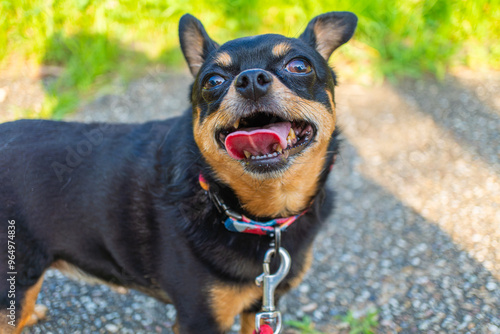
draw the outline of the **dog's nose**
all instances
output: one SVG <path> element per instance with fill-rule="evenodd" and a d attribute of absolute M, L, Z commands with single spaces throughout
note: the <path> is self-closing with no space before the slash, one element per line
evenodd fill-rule
<path fill-rule="evenodd" d="M 235 84 L 236 89 L 243 97 L 257 101 L 261 97 L 268 93 L 270 89 L 272 80 L 273 80 L 272 75 L 264 70 L 258 69 L 250 69 L 244 71 L 240 73 L 236 79 Z"/>

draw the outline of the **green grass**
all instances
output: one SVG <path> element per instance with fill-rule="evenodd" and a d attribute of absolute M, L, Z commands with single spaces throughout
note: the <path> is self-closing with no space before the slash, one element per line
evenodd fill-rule
<path fill-rule="evenodd" d="M 309 317 L 305 316 L 301 321 L 294 320 L 288 321 L 287 320 L 286 325 L 297 329 L 303 334 L 325 334 L 322 332 L 318 331 L 314 329 L 314 325 Z"/>
<path fill-rule="evenodd" d="M 360 317 L 355 316 L 354 311 L 348 311 L 346 315 L 336 318 L 347 325 L 350 334 L 375 334 L 376 330 L 379 325 L 378 320 L 378 310 L 374 310 L 369 312 L 365 315 Z M 314 328 L 314 324 L 308 316 L 304 316 L 302 320 L 298 321 L 298 320 L 287 321 L 286 325 L 294 328 L 300 330 L 301 334 L 326 334 L 319 331 Z"/>
<path fill-rule="evenodd" d="M 79 33 L 71 36 L 65 36 L 61 34 L 54 34 L 48 41 L 42 63 L 60 66 L 65 69 L 59 77 L 46 88 L 49 99 L 45 107 L 51 109 L 53 118 L 60 118 L 77 107 L 79 100 L 90 97 L 94 87 L 102 87 L 109 83 L 115 76 L 120 76 L 122 80 L 126 80 L 136 73 L 140 73 L 152 60 L 144 54 L 125 47 L 118 41 L 101 34 L 93 34 Z"/>
<path fill-rule="evenodd" d="M 427 72 L 441 78 L 450 66 L 463 65 L 475 68 L 500 69 L 500 0 L 411 0 L 407 1 L 387 0 L 328 1 L 302 0 L 295 2 L 276 0 L 272 2 L 261 0 L 171 0 L 158 1 L 148 0 L 0 0 L 0 68 L 13 60 L 20 61 L 30 60 L 42 65 L 58 65 L 64 69 L 63 74 L 48 87 L 47 98 L 44 108 L 46 116 L 59 118 L 75 109 L 79 104 L 116 79 L 128 80 L 141 74 L 147 66 L 172 66 L 179 68 L 183 59 L 178 49 L 177 26 L 180 15 L 189 12 L 201 19 L 211 36 L 218 42 L 250 34 L 274 32 L 296 37 L 313 16 L 330 10 L 349 10 L 355 12 L 360 19 L 355 41 L 342 48 L 334 57 L 350 64 L 354 75 L 363 75 L 367 73 L 379 78 L 386 77 L 417 76 Z"/>
<path fill-rule="evenodd" d="M 349 334 L 375 334 L 376 330 L 379 325 L 378 320 L 378 311 L 374 310 L 361 317 L 356 317 L 352 311 L 348 311 L 346 315 L 340 318 L 341 321 L 348 324 L 349 328 Z"/>

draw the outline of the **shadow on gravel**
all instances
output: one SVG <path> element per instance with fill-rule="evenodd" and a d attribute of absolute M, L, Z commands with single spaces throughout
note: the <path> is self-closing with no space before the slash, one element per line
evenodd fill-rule
<path fill-rule="evenodd" d="M 500 233 L 498 229 L 500 190 L 500 173 L 496 172 L 494 163 L 485 163 L 486 158 L 493 162 L 499 148 L 494 131 L 482 131 L 478 124 L 474 126 L 475 114 L 461 105 L 451 102 L 457 97 L 452 93 L 431 97 L 425 87 L 432 87 L 433 81 L 420 82 L 424 93 L 419 94 L 417 88 L 402 86 L 398 89 L 386 84 L 379 87 L 364 87 L 357 85 L 348 85 L 343 89 L 342 108 L 345 112 L 338 117 L 344 126 L 346 138 L 355 146 L 363 160 L 359 167 L 363 174 L 381 186 L 428 220 L 447 232 L 454 242 L 464 248 L 498 278 L 500 277 Z M 441 123 L 426 111 L 438 109 L 438 103 L 457 104 Z M 467 139 L 456 139 L 457 134 L 440 123 L 456 127 L 466 134 Z M 477 104 L 483 114 L 490 113 L 483 104 Z M 492 115 L 494 126 L 498 118 Z M 483 150 L 479 154 L 474 150 Z"/>
<path fill-rule="evenodd" d="M 380 310 L 380 333 L 402 332 L 409 333 L 434 331 L 459 332 L 472 329 L 482 333 L 497 333 L 494 328 L 500 328 L 500 300 L 499 283 L 483 265 L 471 257 L 452 241 L 447 232 L 438 227 L 435 222 L 427 220 L 381 186 L 359 172 L 360 158 L 352 145 L 346 141 L 343 146 L 338 164 L 333 171 L 333 179 L 329 182 L 337 192 L 337 208 L 330 220 L 326 233 L 322 233 L 317 243 L 313 269 L 302 286 L 286 299 L 290 314 L 316 303 L 318 312 L 314 311 L 309 314 L 318 323 L 332 324 L 335 316 L 353 309 L 362 312 L 374 307 Z M 335 333 L 341 328 L 336 325 L 325 325 L 325 333 Z"/>
<path fill-rule="evenodd" d="M 498 172 L 500 171 L 500 113 L 493 110 L 482 102 L 478 95 L 478 91 L 487 94 L 495 95 L 499 92 L 489 91 L 493 89 L 485 85 L 477 87 L 476 91 L 463 85 L 456 79 L 449 77 L 442 83 L 432 80 L 402 80 L 401 85 L 393 87 L 399 94 L 418 106 L 418 110 L 432 117 L 434 122 L 453 135 L 456 141 L 461 144 L 463 148 L 472 154 L 479 157 Z"/>

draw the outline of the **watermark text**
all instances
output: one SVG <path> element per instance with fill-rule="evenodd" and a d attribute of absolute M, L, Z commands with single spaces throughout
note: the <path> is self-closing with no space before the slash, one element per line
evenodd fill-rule
<path fill-rule="evenodd" d="M 15 327 L 16 315 L 16 302 L 15 298 L 16 294 L 16 278 L 17 274 L 16 269 L 16 242 L 15 244 L 16 231 L 15 220 L 8 220 L 7 243 L 7 279 L 8 285 L 7 296 L 9 303 L 7 308 L 7 312 L 8 324 Z"/>

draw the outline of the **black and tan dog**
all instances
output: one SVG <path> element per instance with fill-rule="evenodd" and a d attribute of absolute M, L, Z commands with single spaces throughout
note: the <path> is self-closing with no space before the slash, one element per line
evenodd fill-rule
<path fill-rule="evenodd" d="M 262 262 L 272 238 L 261 230 L 245 233 L 246 228 L 225 226 L 229 218 L 215 203 L 220 199 L 228 211 L 235 212 L 248 224 L 290 217 L 299 218 L 282 233 L 282 246 L 292 255 L 291 271 L 277 290 L 277 298 L 298 284 L 311 263 L 311 245 L 332 202 L 323 189 L 337 149 L 334 91 L 336 78 L 327 61 L 333 51 L 352 37 L 357 20 L 350 12 L 332 12 L 315 17 L 298 39 L 271 34 L 236 39 L 220 46 L 209 38 L 200 22 L 188 14 L 179 21 L 181 47 L 194 78 L 190 96 L 192 107 L 182 117 L 138 125 L 69 123 L 38 120 L 23 120 L 0 125 L 0 293 L 1 333 L 17 333 L 33 320 L 34 305 L 46 270 L 53 267 L 111 284 L 133 288 L 176 306 L 177 315 L 176 333 L 223 333 L 229 330 L 236 315 L 242 314 L 242 333 L 253 333 L 255 315 L 262 305 L 262 290 L 253 283 L 262 270 Z"/>

